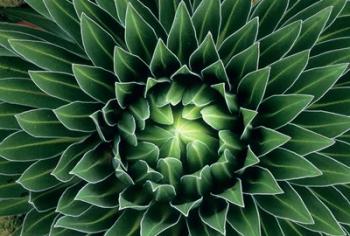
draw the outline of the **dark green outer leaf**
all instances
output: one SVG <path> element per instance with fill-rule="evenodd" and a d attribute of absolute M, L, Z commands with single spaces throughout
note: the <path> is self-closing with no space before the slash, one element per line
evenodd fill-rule
<path fill-rule="evenodd" d="M 21 113 L 16 115 L 16 118 L 22 130 L 35 137 L 40 137 L 44 138 L 53 137 L 82 137 L 84 134 L 76 132 L 72 132 L 64 127 L 57 118 L 52 110 L 48 109 L 35 109 L 37 110 L 32 110 Z"/>
<path fill-rule="evenodd" d="M 280 21 L 283 15 L 287 8 L 288 4 L 288 0 L 275 1 L 273 0 L 261 0 L 258 4 L 253 12 L 251 17 L 254 17 L 259 16 L 260 21 L 259 26 L 259 34 L 258 38 L 261 38 L 273 32 L 277 25 Z"/>
<path fill-rule="evenodd" d="M 171 27 L 168 38 L 167 45 L 171 51 L 172 50 L 175 53 L 182 64 L 187 64 L 189 58 L 191 54 L 197 47 L 197 41 L 196 34 L 190 15 L 186 6 L 184 2 L 181 2 L 178 7 L 175 16 L 172 27 Z"/>
<path fill-rule="evenodd" d="M 57 214 L 55 211 L 51 211 L 43 213 L 40 213 L 33 209 L 25 216 L 24 221 L 22 226 L 21 235 L 27 236 L 32 235 L 46 235 L 49 233 L 51 224 L 52 224 Z"/>
<path fill-rule="evenodd" d="M 96 233 L 103 232 L 110 228 L 115 221 L 117 216 L 117 208 L 110 209 L 106 209 L 97 207 L 91 207 L 80 215 L 76 217 L 67 216 L 63 216 L 56 222 L 55 226 L 58 227 L 75 230 L 80 232 L 87 233 Z"/>
<path fill-rule="evenodd" d="M 10 40 L 9 42 L 12 48 L 26 59 L 36 65 L 44 69 L 52 71 L 71 73 L 72 69 L 71 67 L 72 63 L 89 63 L 85 60 L 67 50 L 53 44 L 46 42 L 35 41 L 27 40 Z"/>
<path fill-rule="evenodd" d="M 112 73 L 101 68 L 83 65 L 73 64 L 73 71 L 75 78 L 78 82 L 79 86 L 85 93 L 89 95 L 96 100 L 105 103 L 109 100 L 115 97 L 114 88 L 114 84 L 119 80 Z"/>
<path fill-rule="evenodd" d="M 269 213 L 279 218 L 290 220 L 296 222 L 308 224 L 312 224 L 314 222 L 311 215 L 302 199 L 298 193 L 287 183 L 281 182 L 280 185 L 282 188 L 284 193 L 282 194 L 266 196 L 253 196 L 257 201 L 258 206 Z"/>
<path fill-rule="evenodd" d="M 38 108 L 55 108 L 59 106 L 64 104 L 64 101 L 50 96 L 44 93 L 37 88 L 33 82 L 27 79 L 22 79 L 13 78 L 9 79 L 4 79 L 0 80 L 0 100 L 13 104 L 23 105 L 26 106 Z"/>
<path fill-rule="evenodd" d="M 125 23 L 126 27 L 125 34 L 125 40 L 128 48 L 130 52 L 138 56 L 143 59 L 147 63 L 151 62 L 152 54 L 156 46 L 157 37 L 154 31 L 150 25 L 145 22 L 138 12 L 133 6 L 132 4 L 128 4 L 126 15 Z"/>
<path fill-rule="evenodd" d="M 239 0 L 224 0 L 221 5 L 222 17 L 221 24 L 219 32 L 219 37 L 217 41 L 217 45 L 221 45 L 222 42 L 230 35 L 245 24 L 248 18 L 251 8 L 251 1 Z"/>
<path fill-rule="evenodd" d="M 18 180 L 17 180 L 19 184 L 20 184 L 27 190 L 35 192 L 44 191 L 56 186 L 61 183 L 55 178 L 55 177 L 51 175 L 51 172 L 57 163 L 57 158 L 50 158 L 52 159 L 45 160 L 41 160 L 36 162 L 26 169 Z"/>
<path fill-rule="evenodd" d="M 67 101 L 91 101 L 92 99 L 84 93 L 76 82 L 74 77 L 70 75 L 63 73 L 59 73 L 44 71 L 29 71 L 30 77 L 37 87 L 38 87 L 47 94 L 60 99 Z"/>
<path fill-rule="evenodd" d="M 266 90 L 266 96 L 277 94 L 281 94 L 285 92 L 298 78 L 305 68 L 307 64 L 309 57 L 309 51 L 304 51 L 299 53 L 286 57 L 272 64 L 271 67 L 270 76 Z"/>
<path fill-rule="evenodd" d="M 344 184 L 348 184 L 350 181 L 350 168 L 347 166 L 325 155 L 316 153 L 313 153 L 305 157 L 306 159 L 315 165 L 318 169 L 322 171 L 322 175 L 317 177 L 311 178 L 307 178 L 298 180 L 294 180 L 293 183 L 304 186 L 314 186 L 318 187 Z"/>
<path fill-rule="evenodd" d="M 200 41 L 201 43 L 208 33 L 208 32 L 212 32 L 213 38 L 216 42 L 220 25 L 221 13 L 220 0 L 202 0 L 200 4 L 193 14 L 192 17 L 193 24 L 196 30 L 197 36 L 199 43 Z"/>
<path fill-rule="evenodd" d="M 51 158 L 62 152 L 72 143 L 80 139 L 78 138 L 66 138 L 46 139 L 42 139 L 34 138 L 30 136 L 23 131 L 19 131 L 7 137 L 0 145 L 0 155 L 6 159 L 16 161 L 27 161 L 45 159 Z M 23 155 L 24 152 L 27 155 Z"/>
<path fill-rule="evenodd" d="M 49 13 L 49 18 L 53 19 L 60 28 L 67 33 L 80 45 L 82 45 L 81 37 L 80 24 L 78 16 L 77 16 L 73 5 L 70 1 L 66 0 L 45 0 L 41 2 L 43 2 L 45 11 Z M 34 4 L 34 1 L 32 1 L 33 3 Z"/>
<path fill-rule="evenodd" d="M 116 43 L 110 34 L 106 31 L 99 25 L 90 18 L 84 13 L 82 13 L 81 20 L 81 31 L 83 43 L 86 52 L 89 57 L 94 64 L 95 65 L 104 68 L 108 70 L 112 70 L 113 66 L 113 53 L 114 47 Z"/>

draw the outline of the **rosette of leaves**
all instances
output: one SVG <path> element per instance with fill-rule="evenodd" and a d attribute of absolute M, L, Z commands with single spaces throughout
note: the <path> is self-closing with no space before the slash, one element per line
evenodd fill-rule
<path fill-rule="evenodd" d="M 347 235 L 350 229 L 350 135 L 350 89 L 348 69 L 350 50 L 350 2 L 343 0 L 261 0 L 254 6 L 249 0 L 191 0 L 183 1 L 95 0 L 26 0 L 30 8 L 4 10 L 10 21 L 25 20 L 37 26 L 33 28 L 0 22 L 0 94 L 1 160 L 0 215 L 25 215 L 21 231 L 22 235 L 182 235 Z"/>

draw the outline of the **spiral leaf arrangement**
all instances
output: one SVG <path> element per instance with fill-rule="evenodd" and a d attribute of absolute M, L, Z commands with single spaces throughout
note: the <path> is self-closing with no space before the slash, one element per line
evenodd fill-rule
<path fill-rule="evenodd" d="M 145 236 L 168 235 L 248 235 L 348 235 L 350 230 L 350 89 L 348 66 L 350 59 L 350 2 L 343 0 L 261 0 L 256 5 L 247 0 L 146 0 L 71 0 L 26 0 L 30 8 L 3 10 L 10 21 L 23 20 L 34 24 L 35 28 L 0 22 L 0 132 L 2 141 L 0 145 L 0 215 L 25 215 L 20 235 L 138 235 Z"/>

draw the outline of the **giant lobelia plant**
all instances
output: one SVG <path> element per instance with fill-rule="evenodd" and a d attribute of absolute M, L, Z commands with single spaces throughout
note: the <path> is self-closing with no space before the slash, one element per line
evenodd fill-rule
<path fill-rule="evenodd" d="M 20 235 L 139 235 L 144 236 L 167 235 L 247 235 L 345 235 L 350 233 L 350 106 L 350 86 L 348 70 L 350 59 L 350 2 L 345 0 L 261 0 L 255 6 L 248 0 L 115 0 L 42 0 L 25 0 L 31 8 L 3 10 L 10 21 L 27 21 L 37 26 L 33 28 L 0 22 L 0 124 L 1 130 L 0 159 L 0 215 L 25 215 Z"/>

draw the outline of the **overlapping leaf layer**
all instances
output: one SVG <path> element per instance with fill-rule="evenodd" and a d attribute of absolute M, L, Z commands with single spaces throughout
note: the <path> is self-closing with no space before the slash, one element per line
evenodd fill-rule
<path fill-rule="evenodd" d="M 27 0 L 28 8 L 3 10 L 9 21 L 29 21 L 35 28 L 0 22 L 0 157 L 0 215 L 25 215 L 20 235 L 138 235 L 145 236 L 168 235 L 247 235 L 350 235 L 350 87 L 348 70 L 350 59 L 350 2 L 343 0 L 260 0 L 256 5 L 247 0 L 94 0 Z"/>

